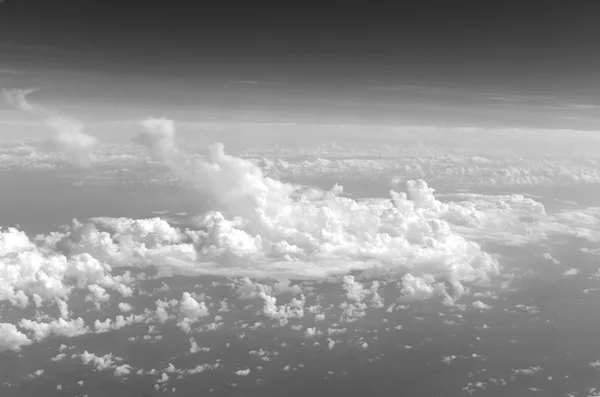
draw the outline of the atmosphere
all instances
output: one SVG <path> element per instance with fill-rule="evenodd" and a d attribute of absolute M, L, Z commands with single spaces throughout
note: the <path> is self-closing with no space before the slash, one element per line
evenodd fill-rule
<path fill-rule="evenodd" d="M 429 1 L 216 1 L 0 0 L 0 397 L 191 396 L 537 396 L 600 397 L 600 350 L 594 333 L 600 325 L 595 299 L 600 288 L 600 7 L 593 2 Z"/>

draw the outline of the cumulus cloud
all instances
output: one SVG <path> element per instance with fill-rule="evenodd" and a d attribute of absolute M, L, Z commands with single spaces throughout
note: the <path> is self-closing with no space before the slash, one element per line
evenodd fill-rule
<path fill-rule="evenodd" d="M 180 301 L 179 302 L 179 314 L 183 317 L 180 322 L 177 323 L 179 327 L 186 332 L 189 332 L 192 324 L 196 322 L 201 318 L 209 315 L 209 311 L 204 302 L 198 302 L 189 292 L 184 292 Z"/>
<path fill-rule="evenodd" d="M 2 329 L 7 346 L 20 346 L 52 336 L 76 336 L 90 331 L 80 318 L 72 319 L 68 303 L 73 291 L 82 290 L 92 304 L 110 305 L 114 298 L 133 296 L 137 280 L 148 277 L 146 272 L 157 270 L 156 276 L 211 274 L 239 278 L 230 285 L 241 299 L 258 299 L 262 304 L 261 314 L 283 325 L 304 316 L 309 288 L 298 279 L 341 281 L 341 289 L 348 301 L 340 304 L 340 322 L 350 323 L 364 317 L 367 307 L 380 308 L 385 304 L 378 288 L 387 285 L 395 286 L 399 303 L 439 297 L 451 305 L 474 285 L 487 283 L 502 270 L 497 259 L 482 250 L 477 241 L 486 239 L 517 244 L 545 239 L 551 233 L 570 233 L 596 241 L 599 229 L 596 221 L 597 209 L 548 215 L 541 203 L 522 195 L 455 195 L 455 201 L 440 201 L 431 187 L 421 180 L 407 181 L 405 191 L 391 190 L 387 198 L 354 199 L 343 195 L 343 189 L 337 185 L 328 191 L 280 181 L 267 176 L 252 162 L 227 154 L 221 144 L 211 145 L 204 156 L 190 155 L 176 139 L 174 122 L 166 119 L 150 119 L 141 124 L 146 131 L 138 138 L 181 179 L 197 190 L 199 197 L 211 199 L 212 207 L 192 220 L 186 230 L 161 219 L 93 218 L 83 223 L 77 221 L 58 232 L 32 238 L 16 228 L 0 229 L 0 299 L 22 309 L 34 303 L 37 309 L 50 301 L 56 303 L 61 317 L 57 319 L 22 319 L 18 324 L 23 331 L 8 326 Z M 192 325 L 209 314 L 209 307 L 222 311 L 230 310 L 223 300 L 220 306 L 206 305 L 203 297 L 184 292 L 180 300 L 156 301 L 156 311 L 94 322 L 94 332 L 104 332 L 147 321 L 165 322 L 174 318 L 182 330 L 189 333 Z M 203 326 L 201 330 L 215 330 L 224 325 L 220 317 Z M 124 312 L 132 310 L 131 305 L 115 301 L 115 307 Z M 293 295 L 280 304 L 275 295 Z M 472 305 L 480 310 L 487 306 L 478 301 Z M 315 308 L 310 314 L 325 317 Z M 307 336 L 313 335 L 314 328 L 307 328 Z"/>
<path fill-rule="evenodd" d="M 123 360 L 119 357 L 114 357 L 112 353 L 106 354 L 102 356 L 98 356 L 93 353 L 89 353 L 87 350 L 83 353 L 78 355 L 74 354 L 72 357 L 74 358 L 78 356 L 81 360 L 84 365 L 92 364 L 96 371 L 101 371 L 113 368 L 115 367 L 115 361 L 119 361 Z M 122 372 L 124 368 L 118 371 Z"/>
<path fill-rule="evenodd" d="M 340 196 L 342 189 L 337 185 L 330 191 L 306 188 L 267 177 L 252 162 L 226 154 L 221 144 L 210 145 L 206 156 L 191 156 L 176 143 L 174 123 L 166 119 L 150 119 L 141 124 L 146 130 L 137 140 L 147 145 L 181 179 L 198 188 L 199 194 L 212 200 L 215 208 L 197 219 L 199 229 L 189 234 L 196 248 L 196 259 L 202 262 L 216 264 L 212 272 L 241 275 L 252 264 L 255 276 L 270 276 L 323 277 L 376 267 L 389 276 L 410 273 L 414 279 L 405 279 L 408 293 L 418 294 L 417 288 L 452 294 L 463 292 L 462 281 L 486 280 L 499 271 L 498 263 L 477 245 L 452 232 L 444 216 L 448 211 L 447 206 L 436 200 L 431 189 L 423 181 L 412 181 L 407 184 L 408 194 L 392 191 L 390 199 L 355 200 Z"/>
<path fill-rule="evenodd" d="M 55 133 L 51 141 L 52 145 L 66 156 L 68 160 L 74 164 L 81 166 L 86 166 L 90 164 L 91 158 L 91 153 L 97 142 L 95 138 L 88 135 L 83 132 L 83 124 L 76 120 L 64 116 L 40 106 L 31 104 L 26 98 L 38 89 L 16 89 L 14 90 L 3 90 L 3 98 L 10 104 L 19 110 L 43 119 L 45 124 Z"/>
<path fill-rule="evenodd" d="M 486 304 L 479 300 L 476 301 L 472 303 L 473 308 L 475 308 L 481 310 L 489 310 L 493 307 L 487 304 Z"/>
<path fill-rule="evenodd" d="M 439 201 L 425 181 L 407 181 L 406 192 L 391 190 L 388 198 L 353 199 L 342 195 L 343 189 L 337 186 L 328 191 L 283 182 L 266 176 L 251 162 L 225 153 L 222 145 L 212 145 L 205 156 L 191 156 L 176 141 L 174 122 L 166 119 L 149 119 L 142 124 L 146 131 L 138 138 L 179 177 L 197 189 L 199 196 L 211 198 L 214 206 L 196 218 L 187 230 L 175 227 L 163 219 L 94 218 L 85 223 L 75 222 L 62 231 L 33 239 L 15 228 L 0 230 L 0 298 L 20 307 L 58 299 L 67 300 L 74 288 L 87 288 L 90 302 L 107 303 L 114 292 L 124 297 L 132 296 L 136 274 L 119 270 L 156 268 L 160 277 L 175 274 L 209 274 L 240 277 L 271 278 L 278 281 L 270 287 L 245 278 L 235 287 L 240 298 L 261 298 L 266 303 L 266 315 L 283 317 L 281 309 L 273 303 L 274 295 L 285 293 L 300 294 L 302 287 L 290 284 L 289 279 L 320 279 L 357 272 L 368 278 L 383 278 L 397 281 L 404 301 L 441 296 L 448 304 L 469 291 L 470 284 L 485 283 L 500 272 L 499 262 L 474 241 L 485 239 L 520 244 L 546 238 L 549 232 L 564 233 L 573 230 L 592 239 L 597 235 L 594 222 L 596 211 L 548 215 L 540 203 L 521 195 L 494 196 L 457 194 L 458 201 Z M 351 317 L 362 312 L 362 305 L 382 306 L 384 301 L 377 291 L 379 283 L 373 282 L 369 289 L 348 277 L 343 284 L 352 306 L 344 309 Z M 191 295 L 183 299 L 183 308 L 194 306 Z M 62 304 L 61 317 L 67 322 L 69 308 Z M 157 317 L 164 318 L 164 308 L 158 308 Z M 126 312 L 130 307 L 124 304 L 118 307 Z M 181 313 L 181 318 L 194 318 Z"/>
<path fill-rule="evenodd" d="M 127 364 L 122 364 L 124 365 L 117 366 L 114 371 L 114 375 L 118 377 L 122 377 L 130 374 L 133 369 L 133 367 Z"/>
<path fill-rule="evenodd" d="M 17 329 L 15 325 L 8 323 L 0 323 L 0 352 L 9 351 L 7 350 L 18 351 L 23 346 L 31 344 L 32 342 L 28 337 Z"/>
<path fill-rule="evenodd" d="M 61 318 L 47 322 L 40 322 L 28 319 L 21 319 L 19 323 L 20 327 L 33 333 L 34 340 L 40 341 L 52 335 L 59 336 L 72 337 L 82 335 L 90 331 L 89 329 L 85 324 L 82 318 L 74 319 L 67 321 Z"/>

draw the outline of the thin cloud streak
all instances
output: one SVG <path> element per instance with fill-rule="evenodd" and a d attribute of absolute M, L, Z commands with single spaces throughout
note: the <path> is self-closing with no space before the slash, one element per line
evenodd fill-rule
<path fill-rule="evenodd" d="M 17 75 L 27 74 L 27 72 L 22 70 L 10 69 L 4 69 L 0 68 L 0 74 L 19 74 Z"/>

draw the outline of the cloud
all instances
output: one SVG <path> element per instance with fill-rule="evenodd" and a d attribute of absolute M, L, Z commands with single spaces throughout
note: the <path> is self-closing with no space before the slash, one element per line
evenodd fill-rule
<path fill-rule="evenodd" d="M 395 280 L 399 287 L 397 299 L 408 301 L 441 296 L 448 304 L 468 292 L 471 285 L 487 283 L 502 270 L 496 259 L 483 251 L 476 241 L 521 245 L 546 241 L 554 235 L 569 235 L 597 242 L 600 229 L 597 222 L 598 208 L 547 214 L 542 204 L 520 195 L 491 196 L 462 194 L 457 197 L 463 201 L 439 202 L 424 181 L 407 183 L 407 193 L 391 191 L 391 198 L 356 200 L 338 195 L 340 189 L 327 192 L 270 180 L 244 161 L 217 151 L 214 160 L 189 169 L 213 174 L 198 176 L 199 180 L 214 180 L 225 199 L 201 189 L 198 194 L 213 195 L 222 211 L 212 210 L 197 218 L 189 229 L 179 229 L 163 219 L 94 218 L 85 223 L 75 222 L 64 230 L 32 238 L 14 228 L 0 230 L 0 299 L 19 307 L 55 302 L 62 316 L 53 322 L 26 321 L 21 324 L 39 340 L 54 334 L 75 335 L 85 331 L 83 324 L 72 321 L 67 303 L 74 290 L 89 293 L 90 301 L 108 304 L 115 298 L 132 296 L 140 271 L 158 270 L 158 276 L 207 274 L 242 277 L 235 285 L 237 295 L 243 299 L 262 299 L 263 314 L 279 321 L 296 314 L 293 305 L 277 305 L 274 295 L 285 293 L 302 294 L 304 288 L 288 285 L 293 278 L 323 279 L 333 276 L 346 276 L 355 270 L 361 278 Z M 384 304 L 375 279 L 368 288 L 351 275 L 340 280 L 350 302 L 343 307 L 344 317 L 350 320 L 361 316 L 367 306 L 378 307 Z M 208 314 L 207 306 L 189 293 L 174 303 L 183 327 Z M 256 282 L 244 277 L 274 279 L 276 283 Z M 170 316 L 164 308 L 156 313 L 166 319 Z M 107 322 L 107 330 L 118 326 Z M 121 316 L 123 324 L 131 321 Z"/>
<path fill-rule="evenodd" d="M 14 324 L 6 323 L 0 323 L 0 352 L 10 351 L 8 350 L 17 351 L 22 347 L 31 344 L 32 342 L 27 336 L 18 330 Z"/>
<path fill-rule="evenodd" d="M 597 161 L 589 159 L 585 161 L 578 159 L 558 158 L 548 162 L 548 159 L 529 156 L 503 156 L 462 153 L 442 153 L 424 148 L 420 150 L 410 150 L 397 148 L 392 155 L 383 149 L 378 153 L 312 153 L 311 158 L 301 161 L 278 158 L 251 158 L 267 175 L 284 179 L 297 178 L 328 179 L 339 178 L 355 180 L 376 180 L 393 184 L 403 183 L 412 179 L 423 179 L 433 184 L 451 189 L 495 186 L 522 187 L 559 185 L 566 186 L 600 184 L 600 176 Z M 344 154 L 350 158 L 335 158 Z M 380 156 L 384 158 L 372 158 Z"/>
<path fill-rule="evenodd" d="M 0 68 L 0 74 L 7 74 L 20 75 L 28 73 L 22 70 L 4 68 Z M 0 3 L 4 2 L 4 0 L 2 0 Z"/>
<path fill-rule="evenodd" d="M 446 207 L 432 196 L 433 191 L 423 181 L 411 181 L 407 183 L 409 194 L 391 192 L 391 199 L 374 199 L 367 201 L 358 201 L 339 196 L 343 189 L 337 186 L 329 191 L 306 188 L 267 177 L 252 162 L 227 154 L 221 144 L 210 145 L 205 156 L 192 156 L 180 147 L 175 140 L 174 122 L 166 119 L 147 119 L 141 125 L 147 130 L 137 140 L 147 145 L 178 177 L 198 189 L 199 195 L 211 198 L 215 208 L 198 219 L 198 230 L 189 234 L 195 245 L 198 260 L 216 264 L 215 272 L 231 267 L 238 273 L 243 273 L 244 262 L 258 264 L 264 275 L 287 274 L 309 277 L 325 277 L 331 274 L 343 274 L 353 270 L 364 270 L 377 265 L 387 274 L 402 274 L 415 271 L 417 279 L 424 280 L 421 273 L 428 273 L 426 284 L 436 283 L 436 291 L 443 294 L 447 289 L 444 283 L 448 282 L 454 292 L 460 291 L 458 273 L 472 281 L 484 279 L 498 272 L 499 267 L 493 258 L 481 251 L 480 247 L 452 233 L 448 224 L 441 217 Z M 453 274 L 453 269 L 459 269 L 449 263 L 455 263 L 462 269 Z"/>
<path fill-rule="evenodd" d="M 59 231 L 33 238 L 14 228 L 0 230 L 0 299 L 18 307 L 55 305 L 61 318 L 51 319 L 40 315 L 33 319 L 24 318 L 18 324 L 21 330 L 10 324 L 2 326 L 2 349 L 11 350 L 53 336 L 77 337 L 91 331 L 81 318 L 70 318 L 69 299 L 76 291 L 94 304 L 110 306 L 125 312 L 133 308 L 119 300 L 134 295 L 140 281 L 174 275 L 211 275 L 236 277 L 229 285 L 240 299 L 255 299 L 261 315 L 281 327 L 320 310 L 306 306 L 312 290 L 298 280 L 331 281 L 347 302 L 335 303 L 338 312 L 326 318 L 339 317 L 341 324 L 359 321 L 370 308 L 383 308 L 383 295 L 401 303 L 438 297 L 451 305 L 474 286 L 488 285 L 502 270 L 497 259 L 483 250 L 477 240 L 518 245 L 546 240 L 553 234 L 573 235 L 597 242 L 600 232 L 597 220 L 598 208 L 549 214 L 541 203 L 522 195 L 455 194 L 452 201 L 441 202 L 433 190 L 422 180 L 408 180 L 403 191 L 391 190 L 388 197 L 359 199 L 344 196 L 340 186 L 325 190 L 284 182 L 268 176 L 252 162 L 226 153 L 222 144 L 213 144 L 201 155 L 190 154 L 177 140 L 174 123 L 167 119 L 150 119 L 141 123 L 145 131 L 137 138 L 179 178 L 197 192 L 199 198 L 210 198 L 211 207 L 190 221 L 187 228 L 177 227 L 164 219 L 92 218 L 83 223 L 76 221 Z M 97 333 L 113 331 L 131 325 L 156 321 L 162 325 L 171 320 L 184 332 L 189 332 L 193 324 L 202 321 L 197 330 L 216 330 L 225 325 L 222 317 L 203 321 L 219 309 L 219 300 L 206 304 L 204 295 L 183 292 L 180 299 L 156 300 L 156 310 L 94 322 L 92 330 Z M 307 337 L 320 336 L 316 326 L 305 331 Z M 472 306 L 482 310 L 489 307 L 477 300 Z M 384 294 L 379 288 L 390 285 Z M 173 294 L 173 290 L 154 290 Z"/>
<path fill-rule="evenodd" d="M 115 376 L 120 377 L 125 376 L 130 374 L 133 369 L 133 367 L 127 364 L 123 364 L 115 368 L 114 373 Z"/>
<path fill-rule="evenodd" d="M 49 322 L 39 322 L 28 319 L 22 319 L 19 323 L 20 327 L 33 333 L 33 336 L 36 341 L 40 341 L 52 335 L 59 336 L 70 337 L 79 336 L 89 332 L 89 328 L 84 323 L 83 319 L 79 318 L 72 320 L 64 320 L 62 317 L 57 320 L 53 320 Z"/>
<path fill-rule="evenodd" d="M 101 371 L 109 369 L 116 368 L 115 361 L 121 361 L 123 358 L 113 356 L 112 352 L 103 356 L 98 356 L 93 353 L 89 353 L 87 350 L 83 353 L 78 355 L 74 353 L 73 358 L 78 356 L 81 360 L 84 365 L 92 364 L 96 371 Z M 122 373 L 124 368 L 132 369 L 128 366 L 125 366 L 118 371 Z M 115 369 L 115 375 L 118 373 Z"/>
<path fill-rule="evenodd" d="M 229 82 L 232 84 L 251 85 L 258 85 L 262 84 L 262 82 L 254 80 L 233 80 Z"/>
<path fill-rule="evenodd" d="M 83 132 L 83 123 L 61 115 L 40 106 L 34 105 L 27 101 L 27 96 L 39 90 L 37 89 L 16 89 L 14 90 L 3 90 L 3 97 L 9 104 L 22 111 L 33 115 L 42 118 L 47 126 L 55 132 L 51 142 L 54 148 L 62 152 L 67 158 L 72 163 L 79 166 L 89 166 L 91 159 L 91 153 L 97 143 L 96 139 L 88 135 Z"/>
<path fill-rule="evenodd" d="M 524 375 L 532 375 L 540 371 L 542 367 L 538 366 L 532 366 L 528 368 L 524 368 L 514 369 L 512 370 L 513 374 Z"/>

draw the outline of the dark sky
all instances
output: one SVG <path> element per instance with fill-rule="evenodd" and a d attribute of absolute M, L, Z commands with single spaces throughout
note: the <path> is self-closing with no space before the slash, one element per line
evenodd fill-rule
<path fill-rule="evenodd" d="M 597 105 L 600 62 L 600 7 L 591 2 L 487 1 L 206 1 L 8 0 L 0 4 L 0 69 L 28 72 L 30 82 L 43 87 L 52 86 L 59 99 L 61 87 L 78 80 L 81 93 L 94 86 L 98 98 L 119 97 L 118 92 L 126 84 L 130 95 L 145 99 L 147 106 L 159 91 L 176 101 L 218 107 L 248 108 L 247 103 L 264 103 L 263 111 L 305 108 L 310 114 L 323 107 L 319 100 L 350 106 L 341 114 L 356 113 L 351 106 L 382 107 L 367 111 L 374 117 L 395 114 L 392 104 L 427 102 L 428 109 L 451 118 L 463 114 L 456 122 L 471 117 L 468 108 L 492 101 L 489 108 L 530 104 L 536 109 L 517 110 L 552 115 L 556 106 Z M 7 86 L 23 84 L 24 77 L 5 72 L 1 77 Z M 214 94 L 209 102 L 192 93 L 193 86 Z M 220 98 L 228 92 L 235 92 L 235 97 Z M 306 106 L 298 104 L 302 97 Z"/>

